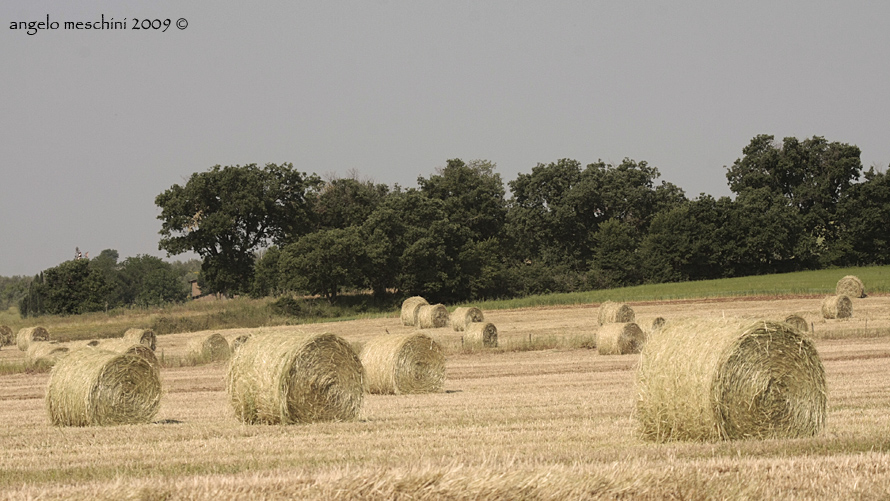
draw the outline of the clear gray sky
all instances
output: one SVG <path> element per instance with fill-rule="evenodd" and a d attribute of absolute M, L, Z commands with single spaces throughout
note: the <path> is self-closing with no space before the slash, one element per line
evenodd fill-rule
<path fill-rule="evenodd" d="M 729 195 L 724 168 L 740 157 L 742 148 L 758 133 L 805 138 L 815 135 L 860 146 L 865 167 L 890 165 L 890 2 L 830 2 L 452 1 L 74 1 L 5 0 L 0 7 L 0 233 L 3 242 L 0 275 L 32 275 L 73 257 L 75 246 L 95 257 L 102 249 L 118 249 L 121 259 L 143 253 L 161 256 L 155 195 L 214 165 L 291 162 L 301 171 L 344 176 L 351 168 L 379 183 L 413 186 L 451 158 L 491 160 L 506 182 L 540 164 L 571 157 L 585 164 L 601 160 L 618 164 L 625 156 L 657 166 L 663 179 L 681 186 L 691 199 L 703 192 L 716 196 Z M 65 30 L 64 21 L 96 21 L 125 21 L 128 30 Z M 131 30 L 133 19 L 172 19 L 166 32 Z M 10 23 L 47 20 L 61 25 L 30 35 Z M 174 26 L 179 17 L 188 20 L 184 31 Z"/>

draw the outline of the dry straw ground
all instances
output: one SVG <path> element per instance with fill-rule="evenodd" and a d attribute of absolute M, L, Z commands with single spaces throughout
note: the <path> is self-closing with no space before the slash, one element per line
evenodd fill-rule
<path fill-rule="evenodd" d="M 447 379 L 443 392 L 418 395 L 366 395 L 357 421 L 290 425 L 246 425 L 235 418 L 225 394 L 226 363 L 161 370 L 164 393 L 152 424 L 96 427 L 53 427 L 45 416 L 44 397 L 48 373 L 0 375 L 0 498 L 23 499 L 389 499 L 777 499 L 885 499 L 890 490 L 890 377 L 890 295 L 854 299 L 854 316 L 849 319 L 822 319 L 819 297 L 632 303 L 638 323 L 649 326 L 657 316 L 670 321 L 686 317 L 748 316 L 780 321 L 794 313 L 813 325 L 815 343 L 825 368 L 829 411 L 823 431 L 811 438 L 654 444 L 640 439 L 634 414 L 636 355 L 603 356 L 590 349 L 515 350 L 531 340 L 558 340 L 596 334 L 597 305 L 486 312 L 486 319 L 498 325 L 499 348 L 463 352 L 459 334 L 445 328 L 428 331 L 448 352 Z M 357 345 L 384 333 L 409 332 L 395 314 L 388 318 L 303 326 L 304 330 L 329 331 Z M 207 332 L 158 336 L 158 354 L 183 356 L 189 341 Z M 18 350 L 1 350 L 0 360 L 17 360 L 26 356 Z"/>

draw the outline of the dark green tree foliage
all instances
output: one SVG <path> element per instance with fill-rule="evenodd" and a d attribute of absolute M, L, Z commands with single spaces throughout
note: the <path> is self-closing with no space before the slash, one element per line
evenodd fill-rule
<path fill-rule="evenodd" d="M 202 259 L 202 273 L 210 292 L 236 293 L 249 290 L 256 252 L 272 243 L 280 245 L 297 239 L 314 228 L 313 214 L 307 198 L 308 193 L 320 187 L 322 181 L 316 176 L 298 172 L 289 164 L 277 165 L 268 163 L 263 169 L 252 164 L 244 166 L 215 166 L 206 172 L 193 174 L 185 186 L 176 185 L 157 196 L 155 202 L 163 210 L 158 218 L 163 221 L 159 248 L 173 255 L 194 250 Z"/>
<path fill-rule="evenodd" d="M 653 283 L 699 280 L 729 276 L 732 272 L 726 266 L 726 249 L 730 244 L 726 232 L 729 228 L 727 224 L 732 202 L 727 196 L 717 200 L 709 195 L 702 194 L 698 199 L 681 204 L 655 215 L 650 225 L 649 230 L 640 245 L 640 252 L 646 280 Z"/>
<path fill-rule="evenodd" d="M 357 226 L 348 228 L 323 230 L 305 235 L 295 242 L 284 247 L 278 260 L 280 279 L 284 289 L 321 295 L 333 303 L 342 289 L 354 285 L 357 281 L 357 256 L 362 245 Z"/>
<path fill-rule="evenodd" d="M 640 284 L 644 277 L 640 260 L 637 254 L 637 231 L 630 222 L 624 222 L 613 218 L 601 223 L 593 238 L 595 247 L 593 261 L 591 268 L 591 283 L 597 288 L 608 288 Z"/>
<path fill-rule="evenodd" d="M 273 246 L 260 253 L 256 261 L 254 275 L 250 293 L 251 297 L 258 298 L 269 296 L 277 296 L 284 292 L 280 282 L 279 261 L 282 252 L 279 247 Z"/>
<path fill-rule="evenodd" d="M 477 160 L 467 164 L 459 159 L 447 160 L 446 166 L 427 179 L 422 177 L 417 178 L 420 191 L 430 198 L 444 201 L 443 209 L 451 222 L 465 227 L 470 230 L 470 236 L 477 241 L 498 237 L 501 233 L 506 219 L 507 209 L 505 198 L 505 189 L 500 175 L 494 172 L 495 166 L 492 162 Z"/>
<path fill-rule="evenodd" d="M 0 306 L 4 311 L 13 305 L 17 305 L 22 299 L 26 297 L 32 281 L 32 277 L 18 276 L 0 277 Z"/>
<path fill-rule="evenodd" d="M 726 171 L 730 189 L 738 195 L 752 190 L 762 194 L 763 190 L 784 197 L 787 205 L 794 208 L 801 219 L 804 231 L 823 244 L 822 254 L 830 260 L 832 253 L 831 247 L 837 240 L 838 223 L 836 214 L 839 202 L 859 177 L 862 171 L 859 148 L 853 145 L 828 141 L 818 136 L 802 141 L 792 137 L 785 138 L 780 146 L 771 135 L 757 135 L 743 150 L 744 156 Z"/>
<path fill-rule="evenodd" d="M 521 262 L 534 263 L 541 260 L 547 265 L 562 263 L 581 270 L 589 252 L 588 231 L 579 215 L 580 209 L 576 205 L 578 197 L 572 196 L 572 189 L 582 180 L 582 165 L 574 160 L 562 159 L 554 163 L 539 164 L 528 174 L 519 174 L 516 179 L 508 183 L 512 193 L 512 198 L 509 205 L 507 232 L 513 243 L 509 246 L 514 250 L 514 258 Z"/>
<path fill-rule="evenodd" d="M 119 282 L 121 286 L 121 304 L 142 306 L 143 307 L 158 306 L 168 303 L 183 302 L 187 297 L 189 291 L 171 265 L 156 257 L 148 255 L 139 255 L 125 259 L 121 264 L 119 271 Z"/>
<path fill-rule="evenodd" d="M 339 229 L 362 225 L 387 196 L 389 189 L 386 185 L 373 183 L 369 181 L 360 181 L 354 177 L 350 178 L 338 179 L 325 183 L 312 201 L 312 206 L 317 224 L 317 229 Z"/>
<path fill-rule="evenodd" d="M 840 246 L 846 251 L 838 260 L 838 264 L 849 265 L 890 264 L 890 175 L 886 172 L 878 172 L 872 167 L 864 175 L 865 180 L 850 187 L 839 206 L 838 213 L 842 225 Z"/>
<path fill-rule="evenodd" d="M 90 261 L 86 259 L 78 259 L 64 262 L 57 266 L 44 271 L 42 283 L 38 285 L 37 292 L 42 298 L 43 306 L 42 311 L 49 314 L 77 314 L 103 310 L 108 306 L 106 300 L 109 288 L 101 271 L 90 267 Z"/>

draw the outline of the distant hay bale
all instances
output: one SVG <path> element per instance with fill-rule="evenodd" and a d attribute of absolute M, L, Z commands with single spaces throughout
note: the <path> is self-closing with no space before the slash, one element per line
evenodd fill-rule
<path fill-rule="evenodd" d="M 728 318 L 673 320 L 647 342 L 642 351 L 636 379 L 637 394 L 636 415 L 642 437 L 653 441 L 742 439 L 747 438 L 792 438 L 813 436 L 823 428 L 826 415 L 826 385 L 824 369 L 813 342 L 786 323 Z"/>
<path fill-rule="evenodd" d="M 599 325 L 604 325 L 610 323 L 627 323 L 636 321 L 634 312 L 630 306 L 624 303 L 618 303 L 610 301 L 606 301 L 600 305 L 598 316 L 598 321 Z"/>
<path fill-rule="evenodd" d="M 146 359 L 155 369 L 159 370 L 160 366 L 159 361 L 154 351 L 148 345 L 134 341 L 133 339 L 121 338 L 109 339 L 104 340 L 97 345 L 98 349 L 110 351 L 123 354 L 134 354 Z"/>
<path fill-rule="evenodd" d="M 9 326 L 5 325 L 0 325 L 0 346 L 5 346 L 13 344 L 15 340 L 15 337 L 13 331 Z"/>
<path fill-rule="evenodd" d="M 26 352 L 31 342 L 36 341 L 49 341 L 49 333 L 45 328 L 37 326 L 38 327 L 27 327 L 19 330 L 16 336 L 16 343 L 19 350 Z"/>
<path fill-rule="evenodd" d="M 27 352 L 27 359 L 32 366 L 39 367 L 51 367 L 61 358 L 68 354 L 69 347 L 55 342 L 43 341 L 34 341 L 29 344 Z"/>
<path fill-rule="evenodd" d="M 842 295 L 836 296 L 829 296 L 823 299 L 821 306 L 821 312 L 824 319 L 837 319 L 850 318 L 852 315 L 852 301 L 848 296 Z"/>
<path fill-rule="evenodd" d="M 158 372 L 142 357 L 131 354 L 122 354 L 100 349 L 93 348 L 73 351 L 54 365 L 46 393 L 47 411 L 52 424 L 60 426 L 82 426 L 148 423 L 156 414 L 160 404 L 161 386 Z"/>
<path fill-rule="evenodd" d="M 402 305 L 400 318 L 403 325 L 410 326 L 417 326 L 417 319 L 418 311 L 421 306 L 430 304 L 423 297 L 417 296 L 410 297 L 405 300 Z"/>
<path fill-rule="evenodd" d="M 802 317 L 798 315 L 793 314 L 786 317 L 784 321 L 798 330 L 803 333 L 807 333 L 810 329 L 809 325 L 806 320 Z"/>
<path fill-rule="evenodd" d="M 639 353 L 646 341 L 647 336 L 637 324 L 632 322 L 624 323 L 609 323 L 600 327 L 596 335 L 596 346 L 599 354 L 604 355 L 613 355 L 634 354 Z"/>
<path fill-rule="evenodd" d="M 487 322 L 474 322 L 467 325 L 465 337 L 467 341 L 471 343 L 480 344 L 485 347 L 498 347 L 498 334 L 497 329 L 493 323 Z"/>
<path fill-rule="evenodd" d="M 142 344 L 149 347 L 153 352 L 156 348 L 156 334 L 151 330 L 147 329 L 129 328 L 124 334 L 123 338 L 129 340 Z"/>
<path fill-rule="evenodd" d="M 411 333 L 376 337 L 368 341 L 363 348 L 360 355 L 362 364 L 365 368 L 369 392 L 376 394 L 408 394 L 440 392 L 443 388 L 445 380 L 445 358 L 441 346 L 424 333 Z"/>
<path fill-rule="evenodd" d="M 238 419 L 246 423 L 287 424 L 323 421 L 346 421 L 355 419 L 361 410 L 364 388 L 364 376 L 361 362 L 349 344 L 341 338 L 332 334 L 287 333 L 255 334 L 235 351 L 228 368 L 226 383 L 228 397 Z"/>
<path fill-rule="evenodd" d="M 474 322 L 482 322 L 484 319 L 481 309 L 474 307 L 457 307 L 450 315 L 450 320 L 452 328 L 456 331 L 464 331 L 468 325 Z"/>
<path fill-rule="evenodd" d="M 214 333 L 206 336 L 194 339 L 188 342 L 187 351 L 189 356 L 200 362 L 209 362 L 225 360 L 229 359 L 232 353 L 228 342 L 220 333 Z"/>
<path fill-rule="evenodd" d="M 836 289 L 836 295 L 839 296 L 843 295 L 852 298 L 858 298 L 865 297 L 864 285 L 862 281 L 856 276 L 849 275 L 842 278 L 837 282 Z"/>
<path fill-rule="evenodd" d="M 242 345 L 251 337 L 250 334 L 243 334 L 231 337 L 226 339 L 229 343 L 232 354 L 238 348 Z"/>
<path fill-rule="evenodd" d="M 445 327 L 449 320 L 449 314 L 446 307 L 440 303 L 435 305 L 421 305 L 417 314 L 417 326 L 421 328 L 438 328 Z"/>
<path fill-rule="evenodd" d="M 666 321 L 663 317 L 656 317 L 653 321 L 650 330 L 654 332 L 655 331 L 660 330 L 664 325 Z"/>

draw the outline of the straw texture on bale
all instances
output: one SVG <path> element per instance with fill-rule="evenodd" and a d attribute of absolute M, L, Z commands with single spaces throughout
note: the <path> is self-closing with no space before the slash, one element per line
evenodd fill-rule
<path fill-rule="evenodd" d="M 160 370 L 159 361 L 154 351 L 148 346 L 142 343 L 137 342 L 131 339 L 122 338 L 120 339 L 107 339 L 98 344 L 97 348 L 123 354 L 133 354 L 145 358 L 155 369 Z"/>
<path fill-rule="evenodd" d="M 498 347 L 498 334 L 497 329 L 493 323 L 487 322 L 475 322 L 467 325 L 465 338 L 471 343 L 480 344 L 485 347 Z"/>
<path fill-rule="evenodd" d="M 666 321 L 663 317 L 657 317 L 653 320 L 650 331 L 656 331 L 662 328 L 664 325 Z"/>
<path fill-rule="evenodd" d="M 858 298 L 865 297 L 864 284 L 857 276 L 848 275 L 839 280 L 836 286 L 836 295 L 839 296 L 843 295 L 852 298 Z"/>
<path fill-rule="evenodd" d="M 142 344 L 149 347 L 153 352 L 156 348 L 156 335 L 152 330 L 144 329 L 132 328 L 125 331 L 123 338 L 129 340 Z"/>
<path fill-rule="evenodd" d="M 725 439 L 761 438 L 792 438 L 813 436 L 823 428 L 826 415 L 826 385 L 824 368 L 812 341 L 784 322 L 757 321 L 729 318 L 673 320 L 648 340 L 642 351 L 636 379 L 637 394 L 636 415 L 642 437 L 653 441 L 688 440 L 711 441 Z"/>
<path fill-rule="evenodd" d="M 410 297 L 405 300 L 402 305 L 400 318 L 403 325 L 410 326 L 417 326 L 417 318 L 419 307 L 430 304 L 423 297 L 415 296 L 414 297 Z"/>
<path fill-rule="evenodd" d="M 52 424 L 62 426 L 80 426 L 148 423 L 155 416 L 160 405 L 161 385 L 158 373 L 144 358 L 131 354 L 122 354 L 96 348 L 75 350 L 60 360 L 53 368 L 46 393 L 47 411 Z"/>
<path fill-rule="evenodd" d="M 458 307 L 450 314 L 450 320 L 452 328 L 456 331 L 464 331 L 471 323 L 484 321 L 484 317 L 481 309 L 474 307 Z"/>
<path fill-rule="evenodd" d="M 361 409 L 364 390 L 364 376 L 361 362 L 349 344 L 334 334 L 310 334 L 289 332 L 257 334 L 252 336 L 236 350 L 228 367 L 226 386 L 229 400 L 238 419 L 246 423 L 287 424 L 323 421 L 346 421 L 356 419 Z"/>
<path fill-rule="evenodd" d="M 0 325 L 0 346 L 4 346 L 13 344 L 15 340 L 12 329 L 6 325 Z"/>
<path fill-rule="evenodd" d="M 376 337 L 367 342 L 363 348 L 360 357 L 366 372 L 369 393 L 378 394 L 410 394 L 439 392 L 443 389 L 445 380 L 445 358 L 441 346 L 428 336 L 422 333 L 411 333 Z"/>
<path fill-rule="evenodd" d="M 242 335 L 235 336 L 229 339 L 228 340 L 230 347 L 231 351 L 233 352 L 248 340 L 250 336 L 249 334 L 240 334 Z"/>
<path fill-rule="evenodd" d="M 597 332 L 596 339 L 596 344 L 599 355 L 613 355 L 634 354 L 639 353 L 646 341 L 646 335 L 636 323 L 630 322 L 624 323 L 611 323 L 601 326 Z"/>
<path fill-rule="evenodd" d="M 622 303 L 618 303 L 610 301 L 606 301 L 600 306 L 598 314 L 598 324 L 603 325 L 610 323 L 627 323 L 635 321 L 635 313 L 629 305 Z"/>
<path fill-rule="evenodd" d="M 807 333 L 810 329 L 809 325 L 805 319 L 801 316 L 792 314 L 786 317 L 784 321 L 798 330 L 803 333 Z"/>
<path fill-rule="evenodd" d="M 220 333 L 214 333 L 203 337 L 194 339 L 187 344 L 187 350 L 190 356 L 199 360 L 209 362 L 229 359 L 232 353 L 228 342 Z"/>
<path fill-rule="evenodd" d="M 34 341 L 29 344 L 27 352 L 28 361 L 34 366 L 47 367 L 51 367 L 61 358 L 69 353 L 69 347 L 58 343 L 46 341 Z"/>
<path fill-rule="evenodd" d="M 848 296 L 842 295 L 837 296 L 829 296 L 824 299 L 821 305 L 821 312 L 824 319 L 840 319 L 852 317 L 852 301 Z"/>
<path fill-rule="evenodd" d="M 49 333 L 45 328 L 37 326 L 38 327 L 29 327 L 20 329 L 16 336 L 16 343 L 19 350 L 26 352 L 31 342 L 36 341 L 49 341 Z"/>
<path fill-rule="evenodd" d="M 438 328 L 445 327 L 449 320 L 449 314 L 446 307 L 441 304 L 420 306 L 417 315 L 418 327 L 423 328 Z"/>

